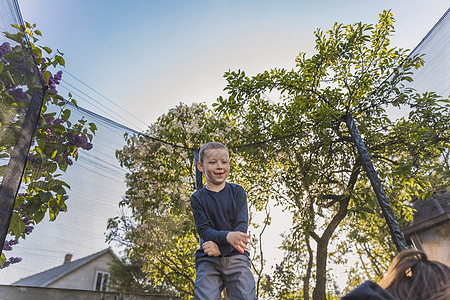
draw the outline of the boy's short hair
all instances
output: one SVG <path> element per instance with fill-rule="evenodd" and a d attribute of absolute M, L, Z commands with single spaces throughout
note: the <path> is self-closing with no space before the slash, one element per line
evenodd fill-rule
<path fill-rule="evenodd" d="M 219 142 L 209 142 L 202 146 L 199 152 L 199 161 L 202 165 L 205 151 L 211 149 L 224 149 L 228 152 L 228 148 L 223 144 Z"/>

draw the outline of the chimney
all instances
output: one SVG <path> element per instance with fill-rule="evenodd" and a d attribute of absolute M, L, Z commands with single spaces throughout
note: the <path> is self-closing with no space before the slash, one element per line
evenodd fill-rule
<path fill-rule="evenodd" d="M 73 255 L 71 254 L 66 254 L 65 257 L 64 264 L 69 263 L 70 263 Z"/>

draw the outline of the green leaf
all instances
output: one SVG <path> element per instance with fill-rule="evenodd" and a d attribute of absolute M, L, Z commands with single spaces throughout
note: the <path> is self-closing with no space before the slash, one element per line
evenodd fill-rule
<path fill-rule="evenodd" d="M 40 209 L 36 211 L 33 216 L 33 220 L 37 223 L 36 224 L 41 222 L 42 220 L 45 216 L 45 211 L 41 209 Z"/>
<path fill-rule="evenodd" d="M 49 80 L 50 76 L 51 75 L 49 71 L 45 71 L 43 74 L 43 76 L 47 84 L 49 84 Z"/>
<path fill-rule="evenodd" d="M 48 202 L 48 204 L 51 210 L 56 211 L 58 210 L 57 205 L 57 200 L 55 198 L 51 198 Z"/>
<path fill-rule="evenodd" d="M 52 52 L 52 49 L 48 47 L 40 47 L 43 49 L 49 54 L 53 53 Z"/>
<path fill-rule="evenodd" d="M 64 172 L 67 170 L 68 166 L 68 164 L 64 162 L 61 162 L 59 165 L 60 169 Z"/>
<path fill-rule="evenodd" d="M 50 209 L 49 212 L 49 217 L 50 221 L 54 221 L 56 219 L 57 215 L 53 209 Z"/>
<path fill-rule="evenodd" d="M 42 50 L 41 52 L 40 48 L 36 47 L 33 47 L 33 52 L 38 56 L 36 57 L 42 58 Z M 48 80 L 47 78 L 47 82 L 48 84 Z"/>
<path fill-rule="evenodd" d="M 35 146 L 34 150 L 41 156 L 42 159 L 44 156 L 40 147 L 39 146 Z"/>
<path fill-rule="evenodd" d="M 23 33 L 19 32 L 15 34 L 5 33 L 5 35 L 7 38 L 12 40 L 18 43 L 22 43 L 23 39 Z"/>
<path fill-rule="evenodd" d="M 0 258 L 0 266 L 1 266 L 5 263 L 6 259 L 5 255 L 2 251 Z"/>
<path fill-rule="evenodd" d="M 61 118 L 66 121 L 68 121 L 70 117 L 71 113 L 71 111 L 69 109 L 65 109 L 62 114 Z"/>
<path fill-rule="evenodd" d="M 95 133 L 96 129 L 97 131 L 97 126 L 93 123 L 89 123 L 90 128 L 91 132 Z"/>
<path fill-rule="evenodd" d="M 65 66 L 65 61 L 63 57 L 59 55 L 57 55 L 56 54 L 55 59 L 60 65 Z"/>
<path fill-rule="evenodd" d="M 48 203 L 51 198 L 52 200 L 52 194 L 49 192 L 45 192 L 41 190 L 38 193 L 40 198 L 43 203 Z"/>
<path fill-rule="evenodd" d="M 41 32 L 39 30 L 35 30 L 34 33 L 37 35 L 42 36 Z M 33 27 L 35 27 L 34 25 Z M 48 53 L 50 53 L 49 51 Z"/>
<path fill-rule="evenodd" d="M 22 237 L 26 225 L 21 221 L 17 221 L 19 222 L 15 223 L 11 229 L 12 232 L 16 239 L 18 239 L 21 235 Z"/>
<path fill-rule="evenodd" d="M 46 164 L 46 166 L 45 166 L 47 170 L 50 174 L 54 174 L 52 173 L 56 172 L 58 166 L 57 163 L 52 162 L 48 162 L 50 163 Z"/>
<path fill-rule="evenodd" d="M 58 194 L 61 195 L 65 195 L 66 193 L 65 189 L 61 186 L 55 186 L 51 188 L 53 189 L 52 190 Z"/>

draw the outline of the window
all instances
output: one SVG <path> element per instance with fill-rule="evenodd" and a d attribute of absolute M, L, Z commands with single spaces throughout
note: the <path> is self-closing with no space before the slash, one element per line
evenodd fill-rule
<path fill-rule="evenodd" d="M 94 285 L 94 290 L 99 291 L 108 291 L 109 278 L 109 274 L 108 272 L 98 271 L 96 273 Z"/>

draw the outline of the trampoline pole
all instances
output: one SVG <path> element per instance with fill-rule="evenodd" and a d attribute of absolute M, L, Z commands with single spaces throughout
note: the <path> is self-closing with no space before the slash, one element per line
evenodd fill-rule
<path fill-rule="evenodd" d="M 405 239 L 396 219 L 393 212 L 379 178 L 373 165 L 366 147 L 352 116 L 347 114 L 344 118 L 348 129 L 355 144 L 358 152 L 362 160 L 365 171 L 371 183 L 373 189 L 376 195 L 384 217 L 386 220 L 390 233 L 396 247 L 399 252 L 408 249 Z"/>
<path fill-rule="evenodd" d="M 31 143 L 39 117 L 43 102 L 44 94 L 44 90 L 41 88 L 36 88 L 32 93 L 32 97 L 21 128 L 18 135 L 15 146 L 11 153 L 10 159 L 7 166 L 0 188 L 0 241 L 1 245 L 0 250 L 0 254 L 2 253 L 3 247 L 7 234 L 11 219 L 17 193 L 20 185 L 27 161 L 27 157 Z"/>

